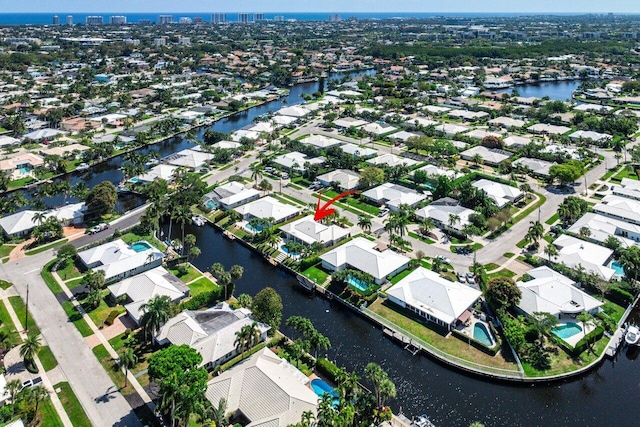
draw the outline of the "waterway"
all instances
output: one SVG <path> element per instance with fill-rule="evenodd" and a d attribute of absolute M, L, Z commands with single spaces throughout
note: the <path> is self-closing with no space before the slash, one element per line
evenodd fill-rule
<path fill-rule="evenodd" d="M 506 92 L 511 93 L 516 89 L 520 97 L 531 97 L 542 98 L 547 96 L 552 100 L 560 100 L 562 101 L 571 100 L 573 91 L 574 91 L 579 87 L 581 82 L 578 80 L 567 80 L 563 81 L 543 82 L 537 84 L 533 84 L 517 86 L 511 88 L 498 90 L 495 92 L 502 93 Z"/>
<path fill-rule="evenodd" d="M 466 426 L 479 419 L 488 426 L 539 426 L 556 425 L 563 426 L 618 425 L 633 424 L 640 415 L 638 400 L 638 351 L 628 352 L 624 349 L 615 361 L 606 360 L 597 370 L 574 380 L 544 385 L 519 385 L 493 382 L 463 374 L 421 355 L 413 356 L 383 335 L 382 331 L 358 315 L 336 303 L 311 295 L 300 287 L 292 276 L 266 262 L 262 257 L 235 241 L 228 240 L 211 226 L 197 227 L 187 225 L 185 232 L 194 234 L 202 254 L 192 262 L 200 269 L 205 271 L 215 262 L 221 262 L 227 269 L 236 263 L 244 267 L 244 275 L 238 282 L 235 295 L 243 293 L 254 295 L 266 286 L 271 286 L 281 295 L 283 302 L 283 320 L 295 314 L 309 318 L 320 332 L 329 337 L 333 345 L 326 355 L 339 364 L 362 375 L 365 365 L 370 362 L 380 363 L 397 386 L 398 397 L 389 403 L 395 411 L 402 409 L 407 416 L 427 413 L 438 426 Z M 179 238 L 180 230 L 174 223 L 173 237 Z M 291 332 L 283 325 L 285 333 Z M 632 318 L 635 323 L 640 319 Z"/>

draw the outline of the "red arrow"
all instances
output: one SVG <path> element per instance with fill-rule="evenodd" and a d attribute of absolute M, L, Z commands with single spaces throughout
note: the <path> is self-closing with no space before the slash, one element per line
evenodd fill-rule
<path fill-rule="evenodd" d="M 321 193 L 319 193 L 318 198 L 315 215 L 313 220 L 318 221 L 331 214 L 335 212 L 335 209 L 328 207 L 333 203 L 338 200 L 342 198 L 358 192 L 354 190 L 350 190 L 340 194 L 325 203 L 322 207 L 320 206 L 321 200 Z"/>

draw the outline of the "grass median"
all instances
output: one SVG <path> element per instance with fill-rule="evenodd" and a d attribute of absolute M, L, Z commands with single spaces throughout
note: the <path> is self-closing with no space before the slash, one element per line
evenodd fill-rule
<path fill-rule="evenodd" d="M 54 390 L 60 390 L 58 396 L 71 422 L 75 426 L 89 426 L 93 424 L 90 421 L 77 397 L 68 382 L 62 382 L 54 385 Z"/>

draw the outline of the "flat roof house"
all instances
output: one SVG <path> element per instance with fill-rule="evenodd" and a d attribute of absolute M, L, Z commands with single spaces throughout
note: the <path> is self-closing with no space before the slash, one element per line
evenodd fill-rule
<path fill-rule="evenodd" d="M 560 319 L 564 316 L 574 317 L 584 311 L 594 315 L 604 303 L 574 286 L 575 282 L 570 279 L 546 266 L 542 266 L 528 271 L 526 273 L 534 279 L 525 282 L 519 281 L 516 284 L 521 291 L 522 295 L 518 308 L 528 315 L 538 312 L 550 313 Z"/>
<path fill-rule="evenodd" d="M 457 282 L 453 282 L 443 278 L 438 273 L 419 267 L 387 290 L 389 300 L 400 306 L 409 310 L 426 319 L 450 330 L 464 313 L 470 310 L 480 297 L 482 293 L 478 290 Z"/>
<path fill-rule="evenodd" d="M 358 237 L 324 254 L 320 257 L 323 267 L 329 270 L 343 270 L 349 268 L 359 270 L 372 275 L 377 285 L 385 282 L 387 276 L 392 276 L 405 269 L 409 263 L 410 259 L 389 249 L 379 253 L 375 248 L 376 244 L 362 237 Z"/>
<path fill-rule="evenodd" d="M 284 234 L 285 240 L 289 241 L 298 242 L 309 246 L 315 243 L 320 243 L 324 246 L 331 246 L 335 244 L 349 236 L 349 231 L 336 225 L 327 226 L 314 220 L 312 214 L 282 226 L 280 229 Z"/>
<path fill-rule="evenodd" d="M 517 188 L 494 181 L 486 179 L 480 179 L 472 184 L 473 186 L 486 192 L 487 196 L 493 199 L 498 207 L 501 208 L 508 203 L 515 203 L 525 194 Z"/>
<path fill-rule="evenodd" d="M 126 244 L 123 240 L 118 239 L 113 241 L 79 252 L 78 257 L 87 269 L 93 269 L 96 271 L 104 271 L 106 282 L 115 279 L 122 279 L 151 269 L 161 265 L 164 254 L 145 241 L 136 242 L 131 245 Z"/>
<path fill-rule="evenodd" d="M 398 211 L 401 205 L 405 204 L 409 206 L 413 206 L 426 199 L 428 197 L 424 194 L 421 194 L 414 190 L 400 185 L 389 183 L 385 183 L 362 193 L 362 196 L 371 201 L 380 205 L 384 204 L 392 210 L 394 211 Z"/>
<path fill-rule="evenodd" d="M 351 190 L 357 188 L 359 184 L 360 175 L 356 172 L 349 170 L 342 169 L 338 169 L 318 176 L 316 178 L 322 185 L 326 187 L 331 186 L 333 182 L 338 182 L 341 190 Z"/>
<path fill-rule="evenodd" d="M 154 268 L 126 278 L 107 287 L 114 299 L 126 295 L 127 302 L 124 306 L 131 318 L 138 324 L 144 313 L 141 307 L 151 299 L 157 296 L 165 296 L 169 297 L 171 301 L 176 303 L 188 295 L 190 289 L 181 282 L 178 278 L 161 266 Z"/>
<path fill-rule="evenodd" d="M 318 400 L 318 396 L 307 386 L 309 379 L 301 372 L 287 361 L 280 358 L 267 348 L 263 348 L 242 363 L 236 365 L 208 382 L 205 396 L 215 406 L 222 399 L 226 399 L 226 415 L 241 413 L 248 421 L 247 427 L 285 427 L 300 422 L 303 413 L 309 411 L 316 415 Z"/>
<path fill-rule="evenodd" d="M 270 196 L 265 197 L 235 208 L 235 210 L 242 215 L 243 219 L 247 221 L 252 218 L 259 218 L 263 219 L 272 218 L 274 219 L 274 223 L 278 223 L 294 217 L 300 212 L 300 209 L 294 206 L 285 204 Z"/>
<path fill-rule="evenodd" d="M 222 302 L 214 307 L 200 311 L 185 310 L 167 321 L 160 329 L 155 339 L 160 345 L 170 344 L 175 345 L 185 344 L 198 351 L 202 357 L 202 364 L 206 369 L 210 370 L 219 365 L 224 363 L 239 354 L 236 345 L 236 333 L 245 326 L 250 325 L 255 321 L 250 310 L 245 308 L 233 309 L 226 303 Z M 270 326 L 258 322 L 258 329 L 260 333 L 260 341 L 265 341 Z"/>

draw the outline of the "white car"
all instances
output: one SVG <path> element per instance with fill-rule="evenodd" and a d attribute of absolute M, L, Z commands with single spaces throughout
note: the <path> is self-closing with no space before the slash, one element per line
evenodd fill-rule
<path fill-rule="evenodd" d="M 441 261 L 446 264 L 451 264 L 451 263 L 450 259 L 444 256 L 440 255 L 439 255 L 435 258 Z"/>

